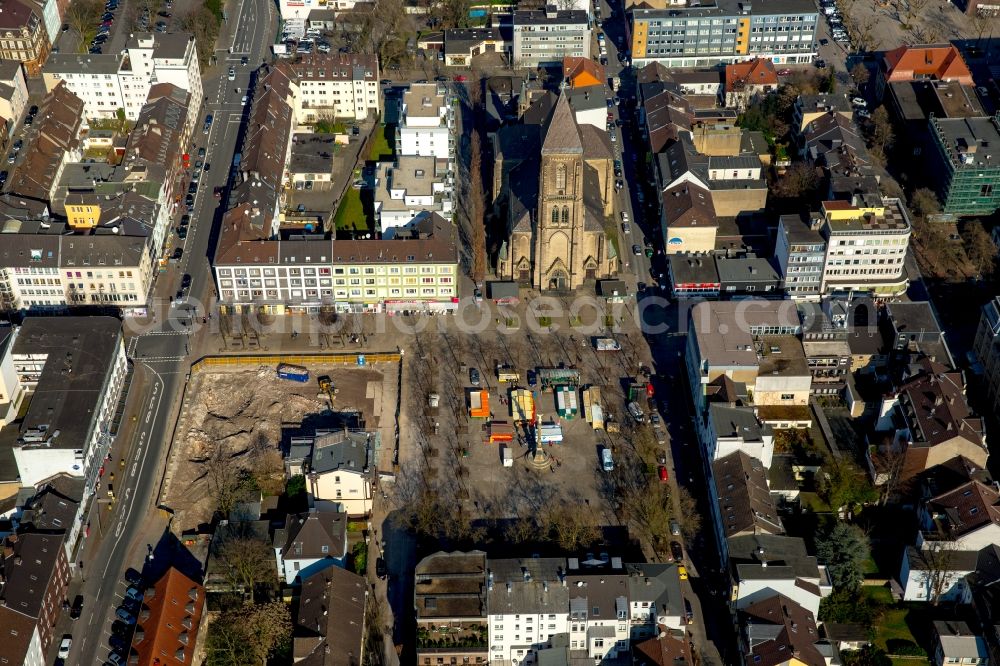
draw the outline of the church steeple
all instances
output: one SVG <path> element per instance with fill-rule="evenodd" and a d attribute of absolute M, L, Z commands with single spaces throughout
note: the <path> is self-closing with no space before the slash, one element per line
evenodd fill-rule
<path fill-rule="evenodd" d="M 551 154 L 583 154 L 583 145 L 575 115 L 569 105 L 568 97 L 561 91 L 557 98 L 555 105 L 544 128 L 542 147 L 541 151 L 542 155 Z"/>

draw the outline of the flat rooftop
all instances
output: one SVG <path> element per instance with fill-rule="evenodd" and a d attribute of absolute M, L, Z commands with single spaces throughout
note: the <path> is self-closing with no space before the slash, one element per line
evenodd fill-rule
<path fill-rule="evenodd" d="M 856 215 L 846 219 L 827 219 L 827 223 L 832 233 L 881 232 L 900 232 L 910 230 L 910 225 L 900 203 L 895 201 L 884 202 L 884 215 L 865 213 L 860 209 L 845 201 L 829 201 L 822 204 L 825 211 L 841 211 L 855 209 Z"/>
<path fill-rule="evenodd" d="M 801 341 L 797 337 L 790 335 L 768 336 L 762 343 L 763 353 L 759 362 L 759 375 L 802 376 L 810 374 Z"/>
<path fill-rule="evenodd" d="M 303 173 L 318 173 L 327 174 L 332 173 L 334 158 L 334 138 L 332 134 L 297 134 L 294 138 L 289 165 L 289 171 L 294 174 Z"/>
<path fill-rule="evenodd" d="M 403 96 L 403 103 L 406 108 L 406 115 L 416 117 L 439 117 L 441 107 L 445 106 L 445 95 L 439 94 L 437 84 L 413 84 Z"/>
<path fill-rule="evenodd" d="M 98 405 L 121 338 L 121 322 L 113 317 L 28 317 L 19 331 L 12 350 L 15 355 L 48 355 L 43 367 L 20 429 L 22 439 L 27 431 L 44 427 L 50 436 L 58 431 L 47 448 L 75 449 L 83 447 Z"/>
<path fill-rule="evenodd" d="M 984 117 L 978 118 L 957 118 L 933 119 L 932 126 L 946 150 L 953 165 L 957 168 L 1000 168 L 1000 131 L 993 119 Z"/>

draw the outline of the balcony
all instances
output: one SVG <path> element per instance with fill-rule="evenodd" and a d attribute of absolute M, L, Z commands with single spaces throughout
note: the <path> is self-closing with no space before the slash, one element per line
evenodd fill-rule
<path fill-rule="evenodd" d="M 435 649 L 447 650 L 470 649 L 486 650 L 488 642 L 488 630 L 485 624 L 443 625 L 429 624 L 417 626 L 417 646 L 418 650 Z"/>

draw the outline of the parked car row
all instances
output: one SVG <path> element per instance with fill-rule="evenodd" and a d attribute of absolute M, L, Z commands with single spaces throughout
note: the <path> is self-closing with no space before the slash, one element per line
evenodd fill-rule
<path fill-rule="evenodd" d="M 143 580 L 141 574 L 130 568 L 125 574 L 126 590 L 121 603 L 115 611 L 115 619 L 112 625 L 112 632 L 108 642 L 111 649 L 103 666 L 117 666 L 128 663 L 130 649 L 137 619 L 142 608 L 143 592 Z"/>
<path fill-rule="evenodd" d="M 827 18 L 831 30 L 831 34 L 834 40 L 848 48 L 850 44 L 850 39 L 843 22 L 843 18 L 836 4 L 836 0 L 821 0 L 820 6 L 823 13 Z"/>
<path fill-rule="evenodd" d="M 118 0 L 108 0 L 105 5 L 104 12 L 100 18 L 96 34 L 89 44 L 89 52 L 92 54 L 98 54 L 102 53 L 103 48 L 110 37 L 111 30 L 113 26 L 116 12 L 118 8 Z"/>

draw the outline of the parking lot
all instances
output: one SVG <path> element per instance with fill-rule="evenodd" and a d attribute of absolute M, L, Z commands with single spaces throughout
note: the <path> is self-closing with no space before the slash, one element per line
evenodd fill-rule
<path fill-rule="evenodd" d="M 424 330 L 411 337 L 404 374 L 404 396 L 400 419 L 401 436 L 397 503 L 410 503 L 414 479 L 426 480 L 441 495 L 457 503 L 470 520 L 526 518 L 554 505 L 588 507 L 591 519 L 602 525 L 619 524 L 609 499 L 612 475 L 601 469 L 601 450 L 610 449 L 616 466 L 638 456 L 633 439 L 635 424 L 627 412 L 624 387 L 630 377 L 646 381 L 639 372 L 648 352 L 627 313 L 601 314 L 594 323 L 593 335 L 568 328 L 588 321 L 587 316 L 569 317 L 536 318 L 521 307 L 501 311 L 488 327 L 489 331 L 478 335 L 459 331 L 457 317 L 438 317 Z M 511 402 L 514 389 L 529 389 L 533 395 L 537 423 L 561 426 L 563 442 L 540 445 L 545 454 L 536 458 L 535 423 L 516 421 Z M 563 367 L 578 372 L 577 412 L 570 416 L 559 415 L 554 391 L 544 387 L 538 369 Z M 592 427 L 585 417 L 582 388 L 597 387 L 604 419 L 618 423 L 618 433 Z M 488 419 L 470 416 L 470 404 L 479 399 L 480 391 L 488 392 Z M 592 337 L 610 335 L 619 343 L 619 350 L 596 352 Z M 498 379 L 498 365 L 513 378 L 501 383 Z M 509 467 L 502 460 L 504 447 L 510 449 Z M 645 395 L 636 401 L 648 411 Z M 494 331 L 497 327 L 510 330 L 500 335 Z M 510 441 L 490 441 L 494 438 L 511 437 Z M 432 394 L 437 396 L 437 407 L 432 406 Z M 601 325 L 615 321 L 614 328 Z M 477 374 L 479 386 L 472 385 Z"/>

